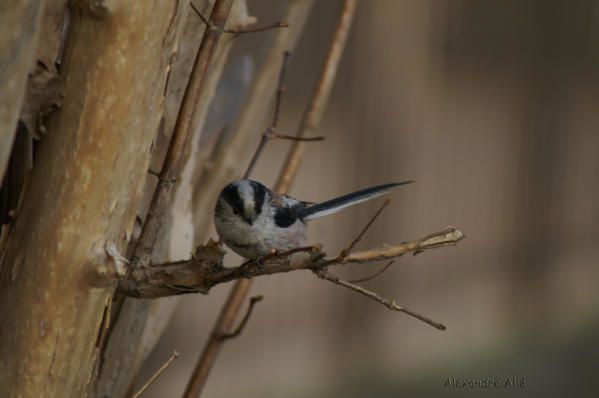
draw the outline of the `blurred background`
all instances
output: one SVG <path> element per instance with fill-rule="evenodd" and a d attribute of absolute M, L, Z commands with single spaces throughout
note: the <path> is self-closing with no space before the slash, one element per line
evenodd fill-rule
<path fill-rule="evenodd" d="M 539 0 L 486 1 L 446 0 L 361 1 L 320 133 L 327 141 L 310 144 L 290 195 L 317 202 L 367 186 L 411 178 L 418 182 L 390 194 L 391 204 L 359 245 L 363 248 L 416 239 L 453 224 L 468 236 L 460 245 L 402 258 L 382 276 L 364 286 L 447 325 L 444 333 L 405 315 L 393 312 L 350 291 L 319 280 L 308 271 L 257 278 L 250 293 L 264 295 L 242 336 L 227 343 L 209 377 L 203 397 L 334 397 L 465 396 L 590 397 L 599 395 L 596 364 L 599 359 L 599 205 L 599 86 L 599 2 Z M 231 285 L 219 285 L 208 295 L 184 296 L 166 332 L 138 378 L 143 382 L 177 349 L 183 354 L 146 393 L 147 397 L 180 396 Z M 299 44 L 292 57 L 282 111 L 281 132 L 293 134 L 315 82 L 340 6 L 340 1 L 320 1 L 315 4 Z M 202 141 L 208 151 L 211 132 L 233 117 L 262 54 L 264 35 L 256 34 L 238 38 Z M 330 254 L 346 246 L 382 203 L 380 199 L 311 223 L 310 243 L 322 243 Z M 290 142 L 277 141 L 269 144 L 253 177 L 271 186 Z M 524 378 L 525 388 L 447 388 L 446 379 L 471 380 L 490 378 L 504 382 L 507 377 Z M 252 0 L 248 9 L 262 24 L 282 18 L 277 1 Z M 353 278 L 370 274 L 373 269 L 355 266 L 333 270 L 342 277 Z M 238 257 L 227 255 L 227 264 L 238 265 Z"/>

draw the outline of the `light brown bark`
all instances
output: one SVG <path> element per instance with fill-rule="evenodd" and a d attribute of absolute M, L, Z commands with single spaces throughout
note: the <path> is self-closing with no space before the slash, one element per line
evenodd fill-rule
<path fill-rule="evenodd" d="M 131 233 L 148 166 L 151 146 L 161 117 L 166 71 L 173 39 L 172 19 L 176 6 L 168 2 L 155 0 L 139 2 L 102 2 L 100 10 L 78 9 L 73 14 L 64 61 L 65 100 L 62 108 L 48 124 L 48 135 L 40 144 L 38 154 L 1 270 L 0 369 L 0 397 L 63 397 L 84 395 L 96 363 L 98 338 L 103 329 L 103 314 L 112 294 L 112 284 L 98 279 L 97 269 L 113 266 L 104 251 L 105 242 L 112 239 L 122 251 Z"/>

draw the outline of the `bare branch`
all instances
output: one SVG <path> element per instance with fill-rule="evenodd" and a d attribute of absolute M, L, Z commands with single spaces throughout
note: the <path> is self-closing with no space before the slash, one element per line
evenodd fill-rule
<path fill-rule="evenodd" d="M 397 245 L 386 246 L 378 249 L 362 251 L 349 254 L 342 261 L 346 263 L 359 263 L 376 261 L 396 258 L 397 257 L 410 252 L 414 255 L 420 254 L 424 251 L 446 246 L 454 246 L 459 241 L 465 238 L 465 235 L 460 231 L 452 227 L 447 227 L 445 230 L 431 234 L 423 238 L 419 241 Z"/>
<path fill-rule="evenodd" d="M 244 175 L 244 178 L 248 178 L 254 168 L 257 161 L 270 139 L 285 139 L 295 141 L 300 141 L 311 142 L 320 141 L 326 138 L 322 136 L 314 137 L 293 136 L 276 133 L 282 100 L 282 96 L 286 89 L 284 84 L 286 71 L 290 54 L 290 51 L 285 51 L 279 77 L 276 93 L 275 107 L 271 124 L 262 135 L 258 146 L 252 158 Z M 278 188 L 277 191 L 281 192 Z"/>
<path fill-rule="evenodd" d="M 325 140 L 326 138 L 325 136 L 307 137 L 300 137 L 294 136 L 275 133 L 270 137 L 278 139 L 284 139 L 294 141 L 312 142 Z"/>
<path fill-rule="evenodd" d="M 215 242 L 199 247 L 193 259 L 135 268 L 127 278 L 120 280 L 118 290 L 125 295 L 140 298 L 152 298 L 197 292 L 207 294 L 213 286 L 234 280 L 294 271 L 303 269 L 317 271 L 327 267 L 355 263 L 372 263 L 380 260 L 397 258 L 409 253 L 415 254 L 428 250 L 456 244 L 464 238 L 464 233 L 451 227 L 417 240 L 351 253 L 345 257 L 337 256 L 327 257 L 321 247 L 302 248 L 302 253 L 295 252 L 266 259 L 262 268 L 251 262 L 245 267 L 225 268 L 222 264 L 224 254 Z"/>
<path fill-rule="evenodd" d="M 209 374 L 213 364 L 222 346 L 226 340 L 218 336 L 229 332 L 240 309 L 245 297 L 249 291 L 250 283 L 236 283 L 237 289 L 233 290 L 229 295 L 214 327 L 210 338 L 205 346 L 199 359 L 194 369 L 183 395 L 184 398 L 195 398 L 199 396 Z M 250 281 L 240 281 L 244 282 Z"/>
<path fill-rule="evenodd" d="M 353 290 L 383 304 L 390 309 L 408 314 L 441 330 L 445 330 L 445 326 L 419 313 L 399 305 L 393 301 L 382 297 L 377 294 L 348 281 L 342 280 L 328 273 L 327 267 L 352 263 L 368 263 L 392 256 L 399 257 L 408 253 L 418 253 L 427 250 L 455 244 L 464 238 L 464 234 L 452 227 L 418 240 L 385 247 L 358 252 L 345 256 L 326 257 L 321 247 L 317 246 L 295 250 L 269 259 L 260 268 L 254 263 L 248 263 L 236 268 L 224 268 L 222 264 L 223 254 L 215 242 L 197 249 L 195 256 L 191 260 L 148 267 L 134 270 L 128 279 L 121 281 L 119 288 L 123 294 L 144 298 L 152 298 L 170 295 L 196 292 L 207 293 L 212 286 L 233 280 L 305 269 L 311 270 L 321 278 Z M 252 302 L 249 309 L 236 331 L 228 332 L 222 326 L 214 330 L 212 339 L 215 343 L 208 345 L 205 351 L 213 355 L 216 342 L 222 343 L 223 337 L 230 338 L 238 336 L 249 319 L 252 309 Z M 229 299 L 238 309 L 250 285 L 243 283 L 244 295 L 231 295 Z M 231 325 L 235 318 L 231 311 L 226 311 L 220 315 Z M 197 369 L 201 369 L 202 377 L 207 377 L 208 370 L 198 364 Z M 383 272 L 392 264 L 388 265 L 367 280 Z M 242 279 L 236 286 L 243 282 L 250 282 Z"/>
<path fill-rule="evenodd" d="M 355 246 L 363 237 L 368 230 L 384 210 L 390 203 L 390 199 L 386 199 L 384 203 L 365 226 L 355 239 L 351 242 L 349 246 L 340 252 L 340 257 L 343 258 L 347 256 Z"/>
<path fill-rule="evenodd" d="M 442 324 L 414 311 L 398 305 L 396 302 L 382 297 L 375 293 L 362 287 L 341 279 L 340 279 L 323 269 L 315 272 L 319 278 L 324 279 L 337 285 L 342 286 L 354 291 L 382 304 L 388 308 L 388 309 L 405 313 L 426 323 L 440 330 L 446 330 L 446 327 Z"/>
<path fill-rule="evenodd" d="M 180 354 L 176 349 L 171 356 L 167 360 L 152 376 L 133 396 L 132 398 L 139 398 L 148 387 L 167 369 L 175 359 L 177 359 Z"/>
<path fill-rule="evenodd" d="M 382 268 L 380 270 L 369 276 L 352 280 L 348 281 L 350 283 L 361 283 L 366 282 L 372 280 L 378 276 L 386 271 L 390 266 L 394 264 L 395 260 L 391 260 Z"/>
<path fill-rule="evenodd" d="M 250 302 L 246 313 L 239 325 L 234 332 L 228 333 L 221 333 L 216 337 L 223 339 L 229 339 L 237 337 L 241 334 L 250 318 L 253 311 L 254 306 L 259 302 L 263 300 L 263 295 L 258 295 L 260 296 L 255 296 L 250 299 Z"/>
<path fill-rule="evenodd" d="M 317 83 L 312 94 L 310 103 L 306 109 L 297 131 L 296 137 L 308 137 L 317 130 L 324 114 L 336 75 L 338 67 L 354 16 L 357 4 L 357 0 L 345 0 L 343 4 L 341 12 L 337 21 L 335 31 L 332 39 Z M 305 143 L 301 141 L 295 141 L 285 160 L 285 166 L 279 176 L 275 185 L 278 192 L 287 192 L 298 170 L 300 161 L 303 154 Z"/>
<path fill-rule="evenodd" d="M 290 51 L 285 51 L 283 55 L 283 60 L 281 66 L 276 94 L 275 106 L 273 114 L 273 118 L 271 124 L 262 135 L 258 146 L 247 168 L 243 178 L 248 178 L 253 170 L 256 163 L 263 151 L 270 138 L 272 137 L 277 126 L 279 117 L 282 100 L 282 95 L 285 90 L 284 84 L 286 71 L 290 54 Z"/>
<path fill-rule="evenodd" d="M 220 31 L 218 32 L 222 33 L 226 33 L 238 35 L 239 34 L 254 33 L 267 31 L 272 29 L 281 28 L 285 28 L 290 27 L 288 23 L 284 21 L 273 23 L 273 24 L 261 27 L 238 29 L 234 29 L 222 28 L 218 26 L 211 21 L 202 14 L 192 1 L 190 1 L 190 5 L 193 10 L 207 27 L 208 29 Z"/>

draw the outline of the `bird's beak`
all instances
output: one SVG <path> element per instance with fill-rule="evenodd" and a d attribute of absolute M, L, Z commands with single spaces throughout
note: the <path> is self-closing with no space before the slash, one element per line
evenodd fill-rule
<path fill-rule="evenodd" d="M 249 225 L 252 225 L 253 224 L 253 220 L 251 218 L 247 218 L 246 221 Z"/>

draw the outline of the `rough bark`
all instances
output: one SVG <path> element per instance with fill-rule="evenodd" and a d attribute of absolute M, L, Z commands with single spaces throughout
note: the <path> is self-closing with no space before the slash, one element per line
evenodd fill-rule
<path fill-rule="evenodd" d="M 9 158 L 16 130 L 16 125 L 24 95 L 28 72 L 32 66 L 37 40 L 43 6 L 43 0 L 18 0 L 16 1 L 7 1 L 0 3 L 0 138 L 0 181 L 2 180 Z"/>
<path fill-rule="evenodd" d="M 172 26 L 175 4 L 154 0 L 141 2 L 93 2 L 94 8 L 81 0 L 73 15 L 63 63 L 65 98 L 62 108 L 49 123 L 47 137 L 41 142 L 38 154 L 1 270 L 0 303 L 3 315 L 0 322 L 0 397 L 81 396 L 85 394 L 96 362 L 98 337 L 104 330 L 103 316 L 114 288 L 99 278 L 97 271 L 103 267 L 110 269 L 112 265 L 104 250 L 107 241 L 114 241 L 121 251 L 131 233 L 150 158 L 150 149 L 160 120 L 166 73 L 174 32 Z"/>

